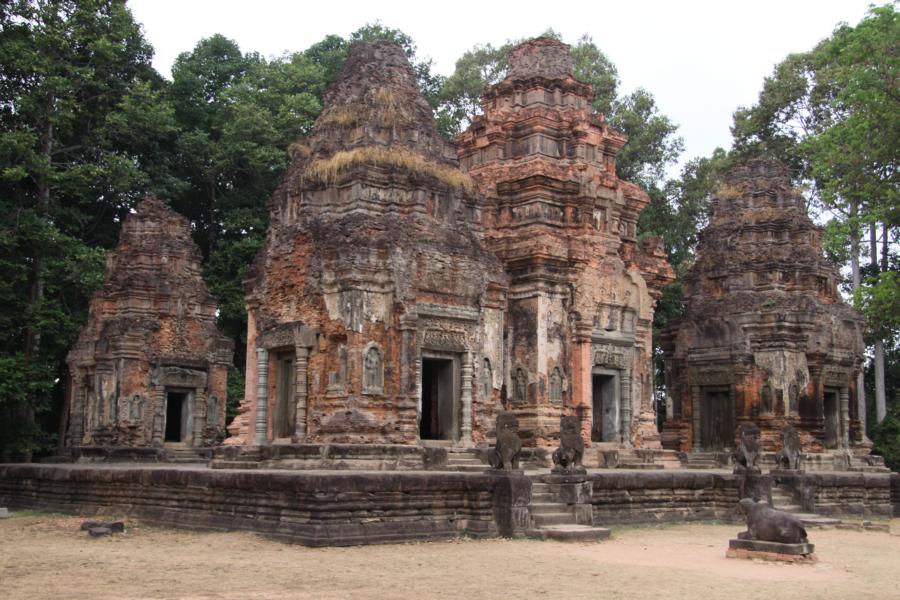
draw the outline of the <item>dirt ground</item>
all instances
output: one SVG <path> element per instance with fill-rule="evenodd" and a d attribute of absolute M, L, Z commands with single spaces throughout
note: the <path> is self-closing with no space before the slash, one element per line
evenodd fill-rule
<path fill-rule="evenodd" d="M 157 528 L 127 520 L 127 533 L 107 538 L 92 538 L 78 529 L 82 518 L 13 511 L 9 519 L 0 520 L 0 596 L 6 600 L 64 598 L 74 600 L 169 598 L 200 600 L 233 599 L 486 598 L 614 598 L 723 599 L 831 598 L 878 599 L 900 598 L 900 519 L 891 521 L 892 532 L 833 530 L 812 530 L 810 535 L 820 561 L 813 565 L 790 565 L 724 558 L 728 540 L 740 530 L 740 526 L 703 524 L 613 528 L 613 538 L 599 543 L 566 543 L 526 540 L 473 540 L 360 547 L 313 549 L 271 541 L 247 533 L 204 533 Z"/>

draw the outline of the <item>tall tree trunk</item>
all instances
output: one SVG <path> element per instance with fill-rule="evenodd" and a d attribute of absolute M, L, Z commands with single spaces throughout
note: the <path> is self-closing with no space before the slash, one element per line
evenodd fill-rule
<path fill-rule="evenodd" d="M 876 422 L 881 423 L 886 416 L 885 370 L 884 361 L 884 342 L 880 337 L 876 337 L 874 344 L 874 355 L 873 359 L 874 367 Z M 871 263 L 875 272 L 879 272 L 879 257 L 877 239 L 877 224 L 873 222 L 870 228 Z M 884 256 L 880 268 L 882 272 L 886 270 L 887 266 L 886 261 Z M 884 234 L 886 239 L 888 233 L 885 227 Z"/>
<path fill-rule="evenodd" d="M 40 351 L 41 333 L 35 322 L 44 297 L 44 249 L 42 241 L 36 240 L 32 247 L 32 261 L 29 273 L 29 294 L 28 303 L 32 316 L 24 332 L 24 356 L 26 363 L 36 359 Z M 46 120 L 41 137 L 41 152 L 46 162 L 46 168 L 50 169 L 52 159 L 54 130 L 50 118 L 56 99 L 51 95 L 47 100 Z M 36 178 L 36 213 L 41 222 L 46 222 L 49 214 L 50 194 L 50 182 L 47 173 L 43 173 Z M 29 397 L 21 408 L 19 416 L 22 430 L 29 432 L 35 428 L 35 412 L 34 407 L 37 399 Z M 29 449 L 24 451 L 19 458 L 26 462 L 30 462 L 33 452 Z"/>
<path fill-rule="evenodd" d="M 861 237 L 856 222 L 859 212 L 859 203 L 855 200 L 851 200 L 848 207 L 848 216 L 851 224 L 850 241 L 850 259 L 852 282 L 852 289 L 855 290 L 859 288 L 861 284 L 861 279 L 859 257 Z M 865 436 L 867 422 L 866 407 L 864 375 L 862 369 L 857 377 L 857 396 L 858 414 L 862 431 Z"/>

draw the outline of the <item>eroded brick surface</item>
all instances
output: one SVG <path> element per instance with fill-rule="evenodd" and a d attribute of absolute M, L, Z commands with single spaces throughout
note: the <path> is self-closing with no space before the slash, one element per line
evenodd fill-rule
<path fill-rule="evenodd" d="M 227 369 L 232 363 L 233 342 L 215 329 L 216 303 L 201 276 L 200 251 L 191 239 L 189 222 L 157 199 L 147 197 L 124 222 L 118 245 L 108 258 L 104 286 L 91 299 L 89 319 L 67 359 L 70 374 L 68 393 L 69 416 L 66 440 L 67 446 L 160 446 L 167 441 L 197 446 L 214 443 L 224 436 Z"/>
<path fill-rule="evenodd" d="M 637 241 L 635 227 L 648 195 L 615 176 L 615 154 L 627 141 L 590 110 L 591 88 L 573 78 L 568 46 L 541 38 L 513 49 L 508 78 L 485 93 L 484 114 L 458 140 L 459 151 L 441 139 L 402 49 L 386 43 L 355 44 L 338 79 L 327 95 L 312 135 L 294 145 L 293 163 L 271 202 L 271 228 L 247 280 L 249 315 L 247 381 L 241 413 L 230 428 L 230 443 L 265 444 L 273 440 L 414 443 L 424 438 L 476 444 L 493 437 L 493 417 L 502 408 L 515 412 L 528 445 L 551 445 L 558 436 L 560 414 L 578 414 L 587 437 L 618 444 L 659 445 L 650 404 L 650 326 L 656 297 L 673 276 L 658 240 Z M 606 393 L 606 435 L 591 399 Z"/>
<path fill-rule="evenodd" d="M 682 450 L 732 448 L 738 425 L 754 421 L 760 428 L 762 450 L 777 451 L 782 443 L 782 427 L 792 425 L 799 431 L 803 453 L 846 448 L 865 451 L 857 413 L 856 378 L 863 360 L 862 318 L 841 300 L 837 289 L 838 275 L 822 254 L 820 229 L 810 221 L 802 196 L 790 186 L 785 167 L 775 162 L 758 160 L 739 164 L 731 170 L 714 203 L 710 224 L 701 234 L 696 262 L 683 280 L 686 309 L 683 317 L 666 328 L 662 340 L 665 355 L 670 403 L 664 437 L 666 447 Z"/>

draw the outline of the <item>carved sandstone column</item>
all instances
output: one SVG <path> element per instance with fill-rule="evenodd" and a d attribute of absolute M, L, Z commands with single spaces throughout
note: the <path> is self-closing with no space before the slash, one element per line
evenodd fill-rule
<path fill-rule="evenodd" d="M 307 435 L 308 373 L 308 368 L 309 348 L 299 345 L 295 347 L 295 383 L 294 387 L 295 413 L 295 423 L 293 441 L 298 442 L 305 440 Z"/>
<path fill-rule="evenodd" d="M 840 431 L 842 448 L 849 449 L 849 388 L 845 386 L 840 388 L 839 396 L 840 418 Z"/>
<path fill-rule="evenodd" d="M 207 405 L 208 398 L 206 389 L 198 388 L 193 395 L 191 410 L 193 415 L 192 420 L 193 429 L 191 445 L 195 447 L 202 445 L 204 431 L 206 427 Z"/>
<path fill-rule="evenodd" d="M 266 349 L 257 349 L 257 388 L 256 392 L 257 400 L 257 406 L 255 424 L 255 444 L 264 446 L 267 442 L 267 414 L 268 400 L 267 396 L 268 388 L 268 353 Z"/>
<path fill-rule="evenodd" d="M 701 450 L 701 411 L 700 407 L 701 403 L 700 394 L 701 394 L 699 386 L 694 385 L 692 388 L 691 398 L 692 414 L 692 433 L 693 440 L 692 447 L 692 451 L 697 452 Z"/>
<path fill-rule="evenodd" d="M 621 442 L 628 445 L 631 441 L 630 432 L 631 434 L 632 406 L 632 394 L 631 373 L 626 369 L 621 372 Z"/>
<path fill-rule="evenodd" d="M 465 444 L 471 443 L 472 439 L 472 395 L 473 373 L 472 357 L 471 353 L 465 353 L 462 358 L 461 374 L 462 386 L 461 392 L 462 414 L 462 421 L 460 430 L 461 438 L 461 442 Z"/>

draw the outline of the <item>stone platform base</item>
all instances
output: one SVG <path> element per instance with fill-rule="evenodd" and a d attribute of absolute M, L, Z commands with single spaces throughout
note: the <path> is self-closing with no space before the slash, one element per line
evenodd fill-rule
<path fill-rule="evenodd" d="M 725 556 L 729 558 L 758 559 L 772 561 L 794 563 L 813 563 L 818 561 L 814 551 L 814 545 L 810 543 L 784 543 L 739 539 L 731 539 L 729 543 L 729 548 Z"/>
<path fill-rule="evenodd" d="M 548 525 L 541 528 L 532 529 L 527 531 L 527 536 L 532 538 L 541 539 L 549 539 L 559 541 L 598 541 L 608 539 L 610 535 L 610 529 L 607 528 L 573 524 L 567 524 L 563 525 Z"/>

